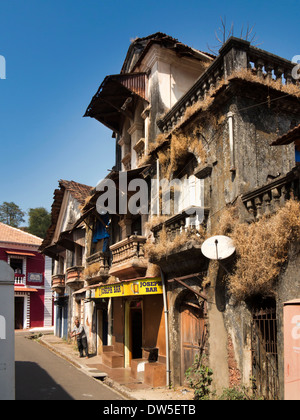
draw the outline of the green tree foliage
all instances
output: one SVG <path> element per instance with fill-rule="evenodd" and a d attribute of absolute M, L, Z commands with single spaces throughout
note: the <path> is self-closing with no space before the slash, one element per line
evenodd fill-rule
<path fill-rule="evenodd" d="M 7 224 L 13 227 L 19 227 L 20 223 L 25 222 L 24 218 L 25 214 L 19 207 L 20 206 L 17 205 L 13 202 L 3 202 L 0 206 L 0 222 Z"/>
<path fill-rule="evenodd" d="M 37 207 L 39 208 L 30 208 L 28 213 L 29 217 L 29 225 L 27 229 L 27 232 L 37 236 L 41 238 L 45 238 L 46 233 L 51 223 L 51 215 L 46 209 L 42 207 Z"/>

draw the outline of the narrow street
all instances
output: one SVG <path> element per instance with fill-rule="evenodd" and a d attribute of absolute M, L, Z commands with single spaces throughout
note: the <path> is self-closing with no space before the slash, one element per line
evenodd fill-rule
<path fill-rule="evenodd" d="M 123 400 L 122 396 L 94 379 L 89 377 L 78 369 L 33 340 L 26 338 L 27 332 L 15 332 L 15 339 L 16 395 L 16 400 Z"/>

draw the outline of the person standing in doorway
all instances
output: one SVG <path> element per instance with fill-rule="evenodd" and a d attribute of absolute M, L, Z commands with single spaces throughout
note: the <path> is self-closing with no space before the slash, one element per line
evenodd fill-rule
<path fill-rule="evenodd" d="M 76 318 L 75 321 L 75 326 L 73 330 L 72 329 L 71 337 L 76 337 L 77 341 L 78 350 L 81 358 L 82 356 L 83 358 L 83 350 L 85 353 L 87 359 L 88 357 L 88 352 L 87 339 L 84 328 L 80 323 L 78 318 Z"/>

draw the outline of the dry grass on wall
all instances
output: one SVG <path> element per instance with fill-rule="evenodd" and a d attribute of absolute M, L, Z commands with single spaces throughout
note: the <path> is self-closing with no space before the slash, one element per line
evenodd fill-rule
<path fill-rule="evenodd" d="M 100 267 L 100 263 L 93 263 L 84 269 L 83 274 L 86 278 L 91 277 L 99 272 L 101 265 Z"/>
<path fill-rule="evenodd" d="M 207 158 L 207 155 L 204 147 L 199 135 L 200 129 L 195 129 L 192 133 L 174 132 L 171 137 L 170 143 L 168 148 L 164 150 L 158 152 L 158 158 L 160 163 L 161 173 L 162 177 L 170 180 L 173 174 L 178 168 L 180 164 L 189 153 L 194 154 L 201 162 L 205 162 Z"/>
<path fill-rule="evenodd" d="M 264 217 L 258 221 L 250 224 L 243 223 L 239 223 L 236 217 L 236 211 L 233 207 L 223 213 L 220 219 L 220 234 L 226 234 L 232 238 L 236 247 L 237 257 L 236 265 L 232 274 L 227 277 L 229 290 L 234 297 L 238 300 L 244 300 L 249 297 L 258 294 L 266 296 L 275 296 L 276 281 L 284 263 L 287 261 L 289 246 L 293 240 L 300 240 L 300 203 L 291 199 L 285 206 L 269 217 Z"/>
<path fill-rule="evenodd" d="M 206 237 L 205 229 L 201 227 L 196 230 L 185 230 L 181 232 L 176 234 L 175 237 L 172 236 L 167 233 L 165 225 L 161 230 L 157 239 L 153 242 L 150 240 L 146 243 L 145 248 L 146 253 L 148 258 L 155 260 L 168 257 L 171 253 L 178 252 L 181 248 L 187 244 L 192 242 L 201 245 L 204 241 Z"/>
<path fill-rule="evenodd" d="M 249 69 L 243 69 L 236 71 L 231 74 L 228 79 L 229 80 L 236 78 L 248 81 L 253 82 L 259 83 L 275 89 L 277 90 L 293 96 L 300 97 L 300 87 L 291 83 L 289 84 L 283 84 L 281 80 L 270 79 L 264 76 L 262 78 L 253 73 L 253 71 Z"/>
<path fill-rule="evenodd" d="M 214 102 L 217 94 L 224 86 L 229 84 L 231 80 L 236 79 L 244 80 L 261 84 L 275 89 L 286 94 L 300 98 L 300 86 L 289 83 L 291 84 L 283 84 L 281 80 L 268 79 L 265 75 L 262 78 L 254 74 L 252 70 L 248 69 L 243 69 L 234 72 L 229 76 L 228 80 L 222 79 L 215 88 L 210 90 L 205 98 L 195 103 L 187 108 L 183 116 L 176 126 L 172 129 L 170 145 L 166 151 L 158 153 L 159 159 L 163 168 L 165 169 L 166 178 L 170 177 L 172 171 L 172 167 L 176 167 L 176 157 L 180 156 L 188 151 L 192 152 L 203 161 L 205 161 L 204 150 L 201 140 L 196 132 L 189 135 L 183 134 L 183 130 L 182 125 L 188 120 L 201 111 L 202 112 L 208 111 L 211 106 Z M 170 134 L 159 134 L 150 148 L 149 153 L 154 150 L 168 140 Z M 223 121 L 219 120 L 217 125 L 221 126 Z M 211 114 L 206 117 L 211 119 Z M 198 135 L 200 130 L 198 128 Z"/>

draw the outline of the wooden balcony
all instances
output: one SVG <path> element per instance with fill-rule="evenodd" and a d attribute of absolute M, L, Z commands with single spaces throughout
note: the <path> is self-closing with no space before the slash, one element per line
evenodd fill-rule
<path fill-rule="evenodd" d="M 65 285 L 65 274 L 57 274 L 52 276 L 52 290 L 58 292 L 56 293 L 61 293 L 64 291 Z"/>
<path fill-rule="evenodd" d="M 89 285 L 95 284 L 100 281 L 106 281 L 109 276 L 110 261 L 110 257 L 109 253 L 105 253 L 100 251 L 87 257 L 86 262 L 86 267 L 83 273 L 85 279 Z"/>
<path fill-rule="evenodd" d="M 72 288 L 77 288 L 83 286 L 83 282 L 82 273 L 84 269 L 84 267 L 82 266 L 75 266 L 67 268 L 66 273 L 66 284 Z"/>
<path fill-rule="evenodd" d="M 117 277 L 122 280 L 139 277 L 144 277 L 146 273 L 148 261 L 144 253 L 144 249 L 146 241 L 146 237 L 137 235 L 133 235 L 109 247 L 112 253 L 112 265 L 109 274 Z"/>

